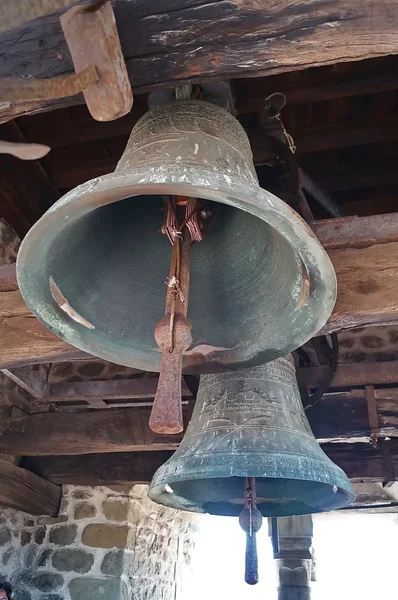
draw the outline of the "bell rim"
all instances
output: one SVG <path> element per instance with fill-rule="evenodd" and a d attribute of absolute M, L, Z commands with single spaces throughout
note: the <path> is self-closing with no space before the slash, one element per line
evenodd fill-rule
<path fill-rule="evenodd" d="M 68 319 L 65 314 L 59 314 L 57 319 L 46 317 L 44 310 L 40 311 L 35 306 L 31 306 L 25 290 L 24 281 L 29 264 L 28 257 L 40 243 L 41 232 L 46 230 L 53 221 L 64 218 L 70 219 L 75 214 L 83 215 L 97 208 L 134 196 L 171 194 L 195 196 L 241 209 L 268 223 L 295 249 L 307 272 L 311 290 L 315 289 L 317 297 L 308 294 L 301 306 L 295 311 L 295 318 L 306 313 L 308 321 L 297 329 L 294 341 L 269 356 L 269 348 L 265 359 L 264 352 L 237 360 L 233 358 L 228 364 L 223 363 L 222 357 L 225 351 L 214 352 L 213 363 L 205 355 L 203 361 L 184 357 L 183 372 L 195 374 L 208 373 L 235 368 L 258 365 L 284 355 L 305 343 L 321 329 L 331 314 L 336 301 L 337 283 L 335 272 L 331 261 L 323 247 L 305 221 L 281 199 L 266 190 L 246 181 L 242 184 L 237 176 L 201 169 L 200 177 L 194 168 L 185 168 L 182 175 L 180 166 L 166 165 L 161 173 L 158 168 L 136 169 L 131 173 L 117 171 L 89 181 L 71 190 L 56 202 L 31 229 L 21 244 L 17 259 L 17 279 L 22 297 L 35 315 L 48 329 L 78 349 L 101 358 L 130 367 L 155 371 L 160 369 L 142 353 L 131 350 L 132 360 L 126 360 L 126 356 L 116 357 L 114 353 L 102 348 L 97 349 L 81 340 L 78 335 L 68 335 L 59 326 Z M 322 282 L 323 286 L 315 286 L 315 282 Z"/>
<path fill-rule="evenodd" d="M 168 507 L 180 510 L 203 513 L 199 505 L 184 498 L 174 491 L 167 491 L 166 486 L 171 487 L 175 483 L 203 480 L 254 477 L 258 479 L 281 479 L 306 482 L 310 484 L 322 484 L 337 488 L 335 496 L 330 495 L 330 501 L 324 504 L 326 508 L 318 508 L 314 507 L 307 513 L 300 512 L 296 514 L 306 514 L 336 510 L 351 504 L 356 498 L 350 481 L 342 469 L 326 457 L 330 462 L 325 470 L 325 461 L 321 458 L 310 457 L 303 455 L 289 455 L 289 464 L 291 468 L 296 459 L 298 465 L 303 469 L 303 461 L 314 467 L 317 463 L 321 467 L 316 474 L 311 470 L 311 477 L 292 476 L 286 468 L 286 456 L 275 457 L 274 453 L 264 459 L 264 454 L 260 453 L 263 457 L 261 470 L 255 467 L 251 468 L 246 464 L 237 469 L 233 466 L 223 475 L 214 475 L 212 468 L 212 461 L 207 461 L 199 455 L 194 455 L 197 462 L 197 469 L 194 464 L 187 472 L 186 467 L 186 457 L 171 458 L 155 472 L 148 491 L 148 497 L 153 501 Z M 247 456 L 245 452 L 241 452 L 241 456 Z M 217 455 L 217 465 L 221 459 Z M 256 453 L 251 453 L 252 460 Z M 178 462 L 182 463 L 179 469 Z M 291 516 L 287 514 L 278 516 Z M 172 470 L 169 468 L 172 463 Z M 271 475 L 274 469 L 275 474 Z"/>

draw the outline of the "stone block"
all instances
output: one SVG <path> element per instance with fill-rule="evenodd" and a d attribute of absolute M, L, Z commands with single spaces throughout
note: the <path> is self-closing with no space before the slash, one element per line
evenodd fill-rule
<path fill-rule="evenodd" d="M 58 594 L 49 594 L 47 595 L 42 595 L 39 600 L 64 600 L 63 596 L 62 596 Z"/>
<path fill-rule="evenodd" d="M 85 527 L 82 536 L 82 543 L 87 546 L 99 548 L 118 548 L 122 549 L 126 547 L 129 528 L 126 526 L 119 526 L 107 524 L 90 524 Z"/>
<path fill-rule="evenodd" d="M 49 535 L 49 542 L 58 545 L 63 546 L 72 544 L 75 540 L 77 532 L 77 526 L 73 524 L 71 525 L 65 525 L 52 528 Z"/>
<path fill-rule="evenodd" d="M 31 596 L 29 592 L 27 590 L 23 590 L 18 588 L 13 590 L 13 594 L 12 596 L 13 600 L 31 600 Z"/>
<path fill-rule="evenodd" d="M 11 541 L 11 535 L 10 530 L 6 527 L 1 527 L 0 530 L 0 546 L 3 546 L 7 544 Z"/>
<path fill-rule="evenodd" d="M 47 565 L 47 562 L 53 550 L 47 549 L 43 551 L 38 558 L 37 565 L 37 567 L 43 567 Z"/>
<path fill-rule="evenodd" d="M 21 546 L 24 546 L 30 543 L 32 538 L 32 532 L 24 530 L 24 531 L 21 532 L 20 538 L 20 542 Z"/>
<path fill-rule="evenodd" d="M 122 596 L 122 586 L 120 580 L 113 578 L 105 579 L 91 578 L 85 577 L 83 578 L 77 578 L 72 580 L 69 585 L 69 588 L 71 600 L 121 600 Z"/>
<path fill-rule="evenodd" d="M 19 526 L 21 525 L 22 515 L 23 514 L 18 511 L 13 511 L 10 515 L 9 520 L 12 526 Z"/>
<path fill-rule="evenodd" d="M 121 501 L 105 501 L 102 505 L 102 509 L 104 514 L 108 520 L 117 522 L 126 521 L 127 519 L 129 508 L 129 503 Z"/>
<path fill-rule="evenodd" d="M 28 546 L 27 546 L 25 550 L 24 560 L 24 564 L 26 568 L 27 568 L 31 567 L 35 559 L 37 554 L 38 548 L 36 545 L 32 544 Z"/>
<path fill-rule="evenodd" d="M 59 514 L 60 516 L 65 515 L 67 514 L 68 504 L 69 506 L 69 501 L 67 498 L 63 497 L 61 499 L 59 510 Z"/>
<path fill-rule="evenodd" d="M 41 545 L 44 541 L 46 533 L 46 528 L 43 526 L 42 526 L 38 528 L 35 533 L 35 543 L 39 545 Z"/>
<path fill-rule="evenodd" d="M 95 516 L 96 514 L 96 510 L 95 506 L 89 503 L 85 502 L 80 502 L 82 503 L 77 504 L 74 511 L 74 519 L 78 520 L 80 519 L 91 518 Z"/>
<path fill-rule="evenodd" d="M 58 550 L 53 554 L 52 563 L 55 569 L 59 571 L 74 571 L 80 573 L 87 573 L 92 567 L 94 562 L 94 558 L 92 554 L 78 549 L 65 549 L 61 550 Z"/>
<path fill-rule="evenodd" d="M 101 567 L 101 572 L 106 575 L 117 577 L 121 576 L 123 572 L 124 554 L 123 550 L 119 550 L 113 551 L 107 553 L 104 558 Z"/>
<path fill-rule="evenodd" d="M 71 497 L 77 500 L 86 500 L 92 498 L 92 492 L 89 490 L 77 490 L 73 492 L 72 491 Z"/>
<path fill-rule="evenodd" d="M 64 581 L 62 576 L 60 574 L 49 572 L 34 572 L 28 571 L 19 575 L 17 579 L 17 585 L 21 585 L 36 590 L 43 592 L 50 592 L 56 590 L 62 586 Z"/>
<path fill-rule="evenodd" d="M 67 515 L 61 515 L 57 517 L 49 517 L 47 516 L 38 518 L 37 523 L 39 525 L 53 525 L 67 522 L 69 520 L 68 519 Z"/>
<path fill-rule="evenodd" d="M 33 527 L 35 524 L 34 520 L 30 519 L 26 519 L 28 520 L 25 520 L 24 525 L 27 527 Z"/>
<path fill-rule="evenodd" d="M 14 553 L 15 552 L 13 548 L 11 548 L 5 552 L 2 557 L 2 563 L 3 565 L 7 565 L 10 561 Z"/>

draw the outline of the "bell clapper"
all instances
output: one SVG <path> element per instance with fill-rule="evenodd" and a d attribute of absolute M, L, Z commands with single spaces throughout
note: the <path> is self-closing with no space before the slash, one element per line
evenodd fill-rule
<path fill-rule="evenodd" d="M 169 197 L 166 208 L 162 232 L 167 235 L 173 246 L 172 251 L 169 275 L 167 285 L 165 315 L 157 325 L 155 329 L 155 339 L 162 352 L 159 380 L 149 423 L 151 430 L 160 434 L 175 434 L 183 431 L 183 424 L 181 400 L 182 356 L 192 342 L 191 324 L 187 318 L 190 275 L 190 262 L 191 246 L 194 241 L 200 241 L 203 237 L 198 219 L 199 211 L 199 204 L 197 198 Z M 185 204 L 185 217 L 178 227 L 178 216 Z"/>
<path fill-rule="evenodd" d="M 255 478 L 251 477 L 245 477 L 244 503 L 244 507 L 239 516 L 239 522 L 241 527 L 246 533 L 245 577 L 245 582 L 251 585 L 258 584 L 258 560 L 257 553 L 256 534 L 262 526 L 262 516 L 256 505 L 256 501 Z"/>

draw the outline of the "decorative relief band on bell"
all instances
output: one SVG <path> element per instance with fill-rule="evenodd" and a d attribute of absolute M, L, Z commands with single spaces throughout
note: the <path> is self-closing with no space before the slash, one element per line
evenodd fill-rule
<path fill-rule="evenodd" d="M 179 167 L 183 165 L 185 169 L 192 169 L 197 172 L 202 168 L 212 172 L 222 172 L 227 177 L 233 175 L 246 179 L 249 184 L 258 185 L 250 143 L 245 132 L 239 123 L 229 112 L 209 102 L 192 100 L 186 101 L 181 100 L 156 107 L 144 115 L 133 129 L 125 151 L 116 168 L 116 172 L 123 172 L 134 167 L 139 169 L 142 164 L 146 170 L 150 168 Z"/>
<path fill-rule="evenodd" d="M 202 375 L 200 385 L 199 397 L 200 410 L 194 409 L 199 422 L 208 432 L 222 428 L 227 432 L 235 427 L 243 427 L 248 431 L 265 427 L 282 430 L 296 429 L 302 435 L 313 435 L 306 417 L 303 411 L 296 379 L 294 362 L 291 354 L 261 366 L 214 375 Z M 189 427 L 186 436 L 197 434 Z M 206 400 L 201 402 L 202 397 Z"/>

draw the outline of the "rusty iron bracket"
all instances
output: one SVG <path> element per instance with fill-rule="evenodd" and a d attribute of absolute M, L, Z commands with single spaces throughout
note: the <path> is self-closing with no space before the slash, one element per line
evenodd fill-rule
<path fill-rule="evenodd" d="M 127 70 L 122 51 L 112 4 L 109 0 L 97 0 L 99 1 L 72 7 L 60 17 L 61 26 L 69 49 L 76 72 L 71 75 L 45 79 L 23 78 L 8 78 L 0 79 L 0 122 L 5 122 L 33 110 L 39 110 L 41 102 L 72 96 L 82 92 L 91 115 L 98 121 L 110 121 L 125 115 L 131 110 L 133 103 L 133 95 Z M 0 21 L 2 14 L 6 21 L 13 22 L 13 16 L 18 19 L 34 15 L 33 7 L 39 8 L 44 3 L 28 2 L 6 3 L 5 7 L 0 8 Z M 72 2 L 61 1 L 62 8 Z"/>
<path fill-rule="evenodd" d="M 365 386 L 366 391 L 366 395 L 368 415 L 371 433 L 370 436 L 370 442 L 373 447 L 377 447 L 379 435 L 380 435 L 379 421 L 378 417 L 376 400 L 375 395 L 374 386 L 372 385 Z"/>
<path fill-rule="evenodd" d="M 37 79 L 28 77 L 22 78 L 0 78 L 0 96 L 13 104 L 26 101 L 34 101 L 60 98 L 75 95 L 83 91 L 89 86 L 97 82 L 99 77 L 95 66 L 91 64 L 80 72 L 70 75 L 44 79 Z"/>
<path fill-rule="evenodd" d="M 113 8 L 111 1 L 99 1 L 88 6 L 82 5 L 72 7 L 60 17 L 61 27 L 71 55 L 75 70 L 78 72 L 92 64 L 96 66 L 99 77 L 96 83 L 82 91 L 88 108 L 93 118 L 99 121 L 110 121 L 126 115 L 131 110 L 133 103 L 133 94 L 122 50 Z"/>
<path fill-rule="evenodd" d="M 383 483 L 383 487 L 391 487 L 397 480 L 394 465 L 391 458 L 390 450 L 389 446 L 389 442 L 386 438 L 382 438 L 379 442 L 380 447 L 384 465 L 385 467 L 387 476 L 385 481 Z"/>

